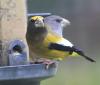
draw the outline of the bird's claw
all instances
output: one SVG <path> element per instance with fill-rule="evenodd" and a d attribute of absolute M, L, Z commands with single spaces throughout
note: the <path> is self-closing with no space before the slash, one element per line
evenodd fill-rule
<path fill-rule="evenodd" d="M 55 61 L 47 59 L 41 58 L 43 59 L 39 59 L 34 63 L 37 64 L 44 64 L 45 65 L 45 69 L 49 69 L 51 67 L 56 67 Z"/>

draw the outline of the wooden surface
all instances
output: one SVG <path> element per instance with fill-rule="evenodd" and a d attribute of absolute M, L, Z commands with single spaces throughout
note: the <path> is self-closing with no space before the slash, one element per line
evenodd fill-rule
<path fill-rule="evenodd" d="M 12 40 L 16 39 L 20 39 L 24 41 L 26 44 L 25 36 L 27 24 L 26 11 L 26 4 L 25 0 L 0 0 L 0 42 L 3 42 L 1 43 L 2 45 L 1 44 L 2 49 L 1 50 L 3 51 L 1 57 L 0 55 L 0 59 L 2 59 L 2 63 L 5 64 L 7 64 L 7 55 L 6 51 L 7 47 L 6 48 L 7 43 L 11 41 Z"/>
<path fill-rule="evenodd" d="M 1 28 L 2 35 L 1 39 L 5 40 L 12 39 L 16 37 L 17 38 L 22 38 L 22 40 L 25 35 L 26 31 L 26 11 L 25 4 L 25 0 L 0 0 L 0 6 L 1 4 L 0 9 L 0 21 L 1 25 L 0 30 Z"/>

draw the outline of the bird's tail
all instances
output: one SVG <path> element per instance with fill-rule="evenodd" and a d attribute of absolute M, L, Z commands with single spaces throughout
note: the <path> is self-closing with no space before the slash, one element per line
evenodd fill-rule
<path fill-rule="evenodd" d="M 74 46 L 72 47 L 73 51 L 73 52 L 71 56 L 79 56 L 79 55 L 92 62 L 96 62 L 96 61 L 89 57 L 85 55 L 83 51 L 79 49 Z"/>

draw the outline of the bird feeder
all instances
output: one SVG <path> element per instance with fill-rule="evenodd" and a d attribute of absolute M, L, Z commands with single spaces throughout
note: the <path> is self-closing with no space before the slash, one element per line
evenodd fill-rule
<path fill-rule="evenodd" d="M 57 70 L 57 65 L 56 63 L 48 69 L 45 69 L 45 65 L 41 64 L 30 64 L 29 61 L 28 50 L 28 46 L 26 42 L 25 36 L 27 29 L 27 16 L 29 17 L 33 15 L 39 15 L 46 16 L 49 14 L 47 13 L 42 13 L 36 14 L 38 13 L 32 14 L 26 14 L 26 1 L 24 0 L 0 0 L 0 85 L 40 85 L 40 81 L 51 77 L 54 76 Z"/>

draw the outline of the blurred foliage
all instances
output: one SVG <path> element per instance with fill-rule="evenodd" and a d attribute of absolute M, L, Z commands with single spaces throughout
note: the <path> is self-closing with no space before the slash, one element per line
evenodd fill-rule
<path fill-rule="evenodd" d="M 96 59 L 97 62 L 95 63 L 91 63 L 85 60 L 80 57 L 81 58 L 69 58 L 61 63 L 59 64 L 59 68 L 56 76 L 55 77 L 42 82 L 42 85 L 100 85 L 100 60 L 99 56 L 100 50 L 100 40 L 99 36 L 100 32 L 100 0 L 27 0 L 28 6 L 28 13 L 38 13 L 49 12 L 53 14 L 59 15 L 68 19 L 71 21 L 71 26 L 67 27 L 69 28 L 64 29 L 64 37 L 71 41 L 76 45 L 81 48 L 86 52 L 86 54 L 95 59 Z"/>

